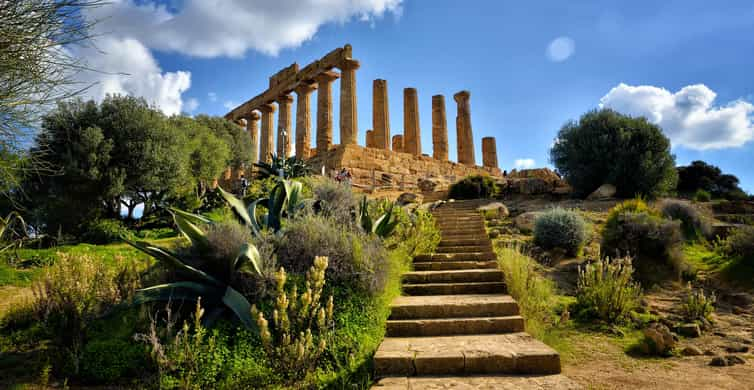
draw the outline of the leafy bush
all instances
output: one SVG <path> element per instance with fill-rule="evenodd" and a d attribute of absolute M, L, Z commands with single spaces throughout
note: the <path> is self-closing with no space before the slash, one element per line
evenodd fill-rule
<path fill-rule="evenodd" d="M 498 194 L 498 187 L 494 180 L 490 176 L 474 175 L 465 177 L 465 178 L 451 185 L 449 189 L 449 193 L 448 197 L 451 199 L 468 199 L 491 198 Z"/>
<path fill-rule="evenodd" d="M 681 270 L 683 236 L 680 227 L 680 222 L 663 219 L 656 210 L 648 208 L 642 200 L 631 200 L 615 207 L 609 214 L 602 232 L 602 255 L 614 257 L 629 256 L 633 257 L 639 276 L 646 277 L 660 276 L 658 272 L 668 266 L 677 271 Z"/>
<path fill-rule="evenodd" d="M 734 256 L 739 256 L 754 263 L 754 227 L 750 226 L 741 226 L 726 238 L 724 245 L 724 251 L 728 254 Z"/>
<path fill-rule="evenodd" d="M 252 314 L 259 329 L 262 342 L 270 361 L 275 362 L 280 372 L 288 376 L 289 380 L 300 379 L 301 372 L 309 372 L 314 368 L 325 349 L 332 332 L 334 305 L 332 296 L 324 303 L 323 289 L 325 285 L 325 274 L 328 264 L 327 257 L 316 257 L 311 268 L 307 273 L 303 293 L 299 294 L 295 283 L 290 290 L 286 291 L 287 274 L 283 268 L 276 274 L 277 288 L 274 310 L 267 318 L 272 318 L 272 324 L 267 320 L 264 314 L 255 307 L 252 307 Z"/>
<path fill-rule="evenodd" d="M 120 220 L 108 219 L 99 219 L 87 224 L 81 237 L 81 241 L 88 243 L 102 245 L 120 241 L 130 233 L 130 232 Z"/>
<path fill-rule="evenodd" d="M 566 250 L 569 254 L 574 255 L 578 254 L 588 237 L 588 226 L 584 219 L 577 211 L 558 208 L 554 208 L 544 212 L 536 218 L 534 225 L 534 243 L 539 246 L 547 250 L 557 248 Z"/>
<path fill-rule="evenodd" d="M 714 305 L 716 302 L 716 297 L 713 291 L 708 297 L 702 289 L 693 289 L 689 283 L 687 290 L 687 296 L 685 301 L 682 306 L 682 313 L 686 322 L 692 322 L 709 320 L 711 315 L 714 311 Z"/>
<path fill-rule="evenodd" d="M 677 188 L 679 193 L 688 194 L 696 192 L 703 191 L 717 198 L 723 198 L 731 200 L 739 200 L 746 199 L 747 195 L 739 186 L 739 180 L 736 176 L 729 174 L 723 174 L 720 168 L 702 161 L 697 160 L 686 166 L 677 167 L 679 178 Z"/>
<path fill-rule="evenodd" d="M 669 140 L 658 126 L 651 123 L 644 118 L 636 118 L 624 115 L 609 109 L 603 109 L 589 112 L 581 116 L 578 122 L 572 121 L 564 125 L 560 130 L 550 151 L 550 160 L 573 188 L 576 195 L 585 197 L 603 184 L 610 183 L 616 185 L 618 197 L 633 197 L 637 195 L 655 196 L 676 190 L 677 174 Z"/>
<path fill-rule="evenodd" d="M 508 292 L 519 304 L 522 314 L 526 320 L 526 328 L 529 333 L 540 339 L 546 336 L 546 329 L 553 323 L 552 313 L 555 297 L 555 288 L 553 283 L 539 274 L 536 269 L 537 265 L 536 261 L 522 253 L 517 248 L 509 247 L 496 248 L 498 267 L 503 271 Z"/>
<path fill-rule="evenodd" d="M 614 260 L 602 259 L 583 268 L 579 267 L 579 275 L 577 285 L 577 314 L 584 318 L 596 318 L 611 324 L 619 324 L 628 319 L 631 311 L 638 306 L 641 295 L 641 290 L 638 284 L 632 281 L 633 268 L 629 257 Z"/>
<path fill-rule="evenodd" d="M 441 237 L 440 232 L 431 213 L 427 211 L 417 210 L 412 213 L 407 212 L 404 208 L 398 208 L 394 210 L 394 215 L 398 223 L 394 233 L 385 240 L 385 246 L 401 253 L 410 261 L 414 256 L 424 253 L 433 253 L 440 241 Z"/>
<path fill-rule="evenodd" d="M 660 207 L 662 213 L 664 217 L 681 222 L 681 228 L 684 234 L 687 239 L 692 239 L 700 237 L 706 237 L 711 236 L 712 228 L 708 221 L 703 217 L 699 211 L 690 204 L 686 202 L 675 200 L 664 200 Z"/>
<path fill-rule="evenodd" d="M 104 339 L 100 340 L 93 340 L 84 346 L 82 359 L 81 375 L 87 381 L 95 383 L 114 383 L 126 378 L 140 376 L 146 368 L 147 352 L 143 345 L 119 339 Z"/>
<path fill-rule="evenodd" d="M 134 276 L 123 276 L 134 271 L 129 267 L 116 274 L 103 263 L 88 256 L 72 256 L 59 252 L 59 260 L 48 269 L 39 281 L 33 285 L 34 300 L 33 307 L 38 319 L 44 323 L 56 338 L 56 343 L 63 351 L 75 374 L 79 374 L 82 354 L 86 339 L 86 332 L 91 322 L 109 311 L 122 302 L 131 298 L 134 294 Z M 120 286 L 117 281 L 128 281 Z"/>
<path fill-rule="evenodd" d="M 327 280 L 339 286 L 355 284 L 358 288 L 374 293 L 381 291 L 386 283 L 388 258 L 386 250 L 378 237 L 362 233 L 360 229 L 346 230 L 335 219 L 318 215 L 307 215 L 295 219 L 289 222 L 277 244 L 277 263 L 293 274 L 304 274 L 312 264 L 317 256 L 326 256 L 329 260 Z"/>
<path fill-rule="evenodd" d="M 711 201 L 712 197 L 710 193 L 709 192 L 702 189 L 698 189 L 694 194 L 694 195 L 693 199 L 698 202 L 707 202 Z"/>

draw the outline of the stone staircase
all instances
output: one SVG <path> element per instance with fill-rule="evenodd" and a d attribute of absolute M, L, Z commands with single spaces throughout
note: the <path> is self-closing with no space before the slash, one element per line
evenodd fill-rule
<path fill-rule="evenodd" d="M 524 318 L 520 315 L 518 303 L 506 292 L 504 276 L 497 266 L 496 257 L 484 227 L 484 220 L 476 210 L 479 201 L 458 201 L 444 204 L 433 211 L 442 235 L 441 241 L 435 253 L 419 255 L 414 258 L 414 271 L 403 275 L 403 295 L 395 299 L 387 324 L 386 337 L 374 356 L 375 376 L 380 379 L 373 389 L 477 388 L 482 389 L 571 389 L 579 387 L 560 374 L 560 359 L 557 352 L 524 332 Z"/>

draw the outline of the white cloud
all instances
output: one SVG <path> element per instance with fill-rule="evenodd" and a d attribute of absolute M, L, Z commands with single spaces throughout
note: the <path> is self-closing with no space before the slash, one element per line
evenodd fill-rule
<path fill-rule="evenodd" d="M 566 36 L 562 36 L 557 38 L 550 42 L 546 50 L 546 54 L 549 60 L 556 62 L 560 62 L 564 61 L 573 55 L 575 51 L 575 41 L 571 38 Z"/>
<path fill-rule="evenodd" d="M 238 104 L 232 101 L 228 100 L 223 103 L 223 107 L 230 111 L 238 106 Z"/>
<path fill-rule="evenodd" d="M 402 0 L 282 0 L 278 1 L 260 0 L 227 0 L 223 1 L 185 0 L 181 9 L 173 14 L 162 4 L 136 2 L 129 0 L 114 0 L 108 5 L 90 11 L 98 18 L 107 18 L 107 28 L 120 34 L 134 37 L 153 49 L 178 52 L 192 56 L 208 58 L 221 56 L 240 57 L 248 50 L 256 50 L 266 54 L 275 55 L 282 49 L 296 47 L 311 39 L 322 25 L 329 23 L 344 23 L 351 20 L 371 22 L 389 13 L 400 16 Z"/>
<path fill-rule="evenodd" d="M 517 169 L 530 169 L 535 167 L 536 163 L 534 159 L 528 158 L 524 158 L 520 159 L 516 159 L 514 163 L 514 167 Z"/>
<path fill-rule="evenodd" d="M 216 102 L 217 100 L 217 94 L 214 92 L 209 92 L 208 94 L 208 98 L 210 102 Z"/>
<path fill-rule="evenodd" d="M 194 112 L 199 106 L 200 103 L 199 103 L 198 99 L 194 98 L 189 98 L 185 103 L 184 111 L 190 113 Z"/>
<path fill-rule="evenodd" d="M 85 97 L 100 100 L 108 94 L 126 94 L 145 98 L 151 104 L 155 105 L 168 115 L 181 113 L 183 107 L 182 94 L 191 86 L 191 73 L 186 71 L 168 72 L 163 72 L 149 50 L 137 40 L 130 38 L 121 38 L 114 36 L 103 36 L 96 40 L 96 48 L 78 48 L 75 54 L 83 58 L 89 68 L 97 71 L 85 71 L 77 74 L 79 81 L 92 86 L 83 93 Z"/>
<path fill-rule="evenodd" d="M 737 100 L 721 106 L 713 105 L 716 93 L 703 84 L 689 85 L 674 93 L 662 88 L 646 85 L 632 86 L 621 83 L 600 99 L 600 107 L 610 108 L 625 114 L 645 117 L 650 121 L 659 125 L 674 144 L 698 150 L 719 149 L 741 146 L 754 139 L 754 104 L 744 100 Z"/>

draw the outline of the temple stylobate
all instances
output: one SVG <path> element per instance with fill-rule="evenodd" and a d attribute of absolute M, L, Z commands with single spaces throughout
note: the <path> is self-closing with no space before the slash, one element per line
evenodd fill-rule
<path fill-rule="evenodd" d="M 483 167 L 476 166 L 470 108 L 470 91 L 460 91 L 453 96 L 457 104 L 456 131 L 458 164 L 448 160 L 448 133 L 444 95 L 432 95 L 431 135 L 433 150 L 432 157 L 422 154 L 419 112 L 419 92 L 414 88 L 403 88 L 403 133 L 391 135 L 387 80 L 375 79 L 372 85 L 372 129 L 366 131 L 366 149 L 357 144 L 359 134 L 357 112 L 356 73 L 360 66 L 359 61 L 352 58 L 352 47 L 348 44 L 331 52 L 302 68 L 295 63 L 270 76 L 268 89 L 235 108 L 224 116 L 228 119 L 243 124 L 250 134 L 253 149 L 252 161 L 271 161 L 272 153 L 288 157 L 294 142 L 296 156 L 329 169 L 349 168 L 365 175 L 375 176 L 375 171 L 392 175 L 435 176 L 452 176 L 479 173 L 500 175 L 494 137 L 486 137 L 483 141 Z M 339 83 L 339 145 L 333 144 L 333 106 L 332 89 L 335 82 Z M 311 93 L 316 91 L 316 134 L 312 135 Z M 295 126 L 293 130 L 293 93 L 296 93 Z M 274 114 L 277 110 L 278 116 L 275 138 Z M 316 148 L 311 149 L 313 135 Z M 408 169 L 400 165 L 414 167 Z"/>

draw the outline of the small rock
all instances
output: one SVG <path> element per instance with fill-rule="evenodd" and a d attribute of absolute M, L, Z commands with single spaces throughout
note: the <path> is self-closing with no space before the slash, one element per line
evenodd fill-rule
<path fill-rule="evenodd" d="M 504 218 L 510 215 L 508 208 L 504 204 L 500 202 L 494 202 L 477 208 L 477 211 L 485 213 L 485 215 L 491 214 L 495 216 L 492 218 Z"/>
<path fill-rule="evenodd" d="M 741 344 L 736 344 L 738 345 L 730 345 L 725 347 L 725 350 L 730 353 L 745 353 L 749 351 L 749 346 Z"/>
<path fill-rule="evenodd" d="M 730 366 L 737 364 L 745 364 L 746 362 L 742 357 L 735 355 L 727 355 L 725 358 L 727 362 L 727 365 Z"/>
<path fill-rule="evenodd" d="M 746 311 L 740 307 L 736 306 L 734 306 L 732 310 L 733 314 L 740 315 L 746 313 Z"/>
<path fill-rule="evenodd" d="M 704 355 L 709 356 L 714 356 L 717 354 L 714 351 L 710 350 L 705 350 L 704 353 Z"/>
<path fill-rule="evenodd" d="M 687 346 L 687 347 L 683 349 L 682 354 L 685 356 L 699 356 L 703 354 L 703 353 L 700 348 L 699 348 L 695 346 Z"/>
<path fill-rule="evenodd" d="M 488 234 L 490 238 L 496 238 L 500 236 L 500 231 L 499 231 L 496 229 L 491 229 Z"/>
<path fill-rule="evenodd" d="M 406 193 L 402 193 L 397 199 L 396 202 L 397 204 L 402 206 L 407 204 L 416 203 L 421 204 L 423 199 L 423 195 L 408 192 L 404 192 Z"/>
<path fill-rule="evenodd" d="M 727 334 L 723 332 L 718 331 L 713 333 L 716 336 L 723 337 L 723 338 L 727 337 Z"/>
<path fill-rule="evenodd" d="M 534 224 L 537 217 L 543 213 L 540 212 L 525 212 L 516 217 L 514 221 L 516 226 L 523 232 L 530 232 L 534 230 Z"/>
<path fill-rule="evenodd" d="M 711 366 L 724 367 L 728 365 L 727 360 L 721 356 L 716 356 L 710 361 L 709 365 Z"/>
<path fill-rule="evenodd" d="M 686 337 L 692 338 L 701 337 L 701 330 L 698 324 L 694 323 L 688 323 L 678 326 L 676 329 L 678 333 Z"/>
<path fill-rule="evenodd" d="M 601 200 L 608 199 L 612 198 L 615 194 L 617 190 L 615 186 L 611 184 L 603 184 L 593 192 L 586 198 L 589 200 Z"/>
<path fill-rule="evenodd" d="M 644 353 L 657 355 L 669 355 L 675 345 L 675 341 L 672 334 L 667 326 L 659 323 L 651 323 L 649 327 L 643 330 L 645 340 L 641 347 Z"/>
<path fill-rule="evenodd" d="M 735 306 L 743 307 L 747 307 L 751 305 L 754 300 L 751 295 L 744 293 L 731 293 L 723 296 L 723 300 L 728 302 Z"/>

